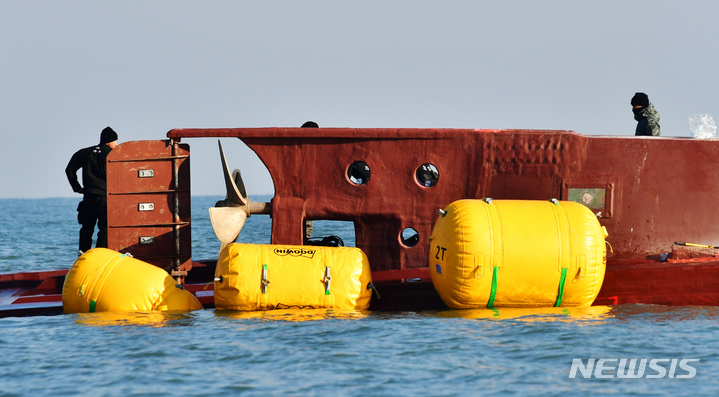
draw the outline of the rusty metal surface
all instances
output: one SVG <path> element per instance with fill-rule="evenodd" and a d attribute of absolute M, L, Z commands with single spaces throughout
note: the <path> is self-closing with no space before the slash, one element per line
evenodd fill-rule
<path fill-rule="evenodd" d="M 125 253 L 130 253 L 135 257 L 170 271 L 185 272 L 191 268 L 190 193 L 189 145 L 172 145 L 170 141 L 159 141 L 138 141 L 126 142 L 117 146 L 108 156 L 107 173 L 108 203 L 108 244 L 110 249 Z"/>
<path fill-rule="evenodd" d="M 608 267 L 602 287 L 593 305 L 641 304 L 678 305 L 686 306 L 695 305 L 715 306 L 719 305 L 719 261 L 709 261 L 701 263 L 675 263 L 652 261 L 629 263 L 619 260 Z"/>
<path fill-rule="evenodd" d="M 342 220 L 355 222 L 356 245 L 366 252 L 383 298 L 374 309 L 441 307 L 427 277 L 428 241 L 439 208 L 461 198 L 530 199 L 569 199 L 582 202 L 600 215 L 600 223 L 608 229 L 611 247 L 605 280 L 595 304 L 645 303 L 675 305 L 719 305 L 719 264 L 714 251 L 701 254 L 675 248 L 676 241 L 719 246 L 719 224 L 715 220 L 715 200 L 719 195 L 719 141 L 676 138 L 585 136 L 569 131 L 514 130 L 245 128 L 173 130 L 166 135 L 177 141 L 186 137 L 237 137 L 247 144 L 267 166 L 275 184 L 275 197 L 263 212 L 272 212 L 272 243 L 302 244 L 304 220 Z M 109 246 L 169 270 L 188 271 L 191 267 L 189 146 L 158 140 L 122 143 L 108 157 L 108 196 Z M 65 270 L 0 275 L 0 289 L 6 296 L 0 306 L 0 317 L 8 316 L 61 313 L 60 296 Z M 190 290 L 203 292 L 203 304 L 212 307 L 209 293 L 215 263 L 198 263 L 188 277 Z M 367 184 L 354 185 L 347 176 L 347 169 L 353 161 L 364 161 L 372 170 Z M 415 170 L 422 164 L 431 163 L 440 171 L 436 185 L 424 188 L 416 179 Z M 415 246 L 404 245 L 399 233 L 408 226 L 418 231 L 420 238 Z M 660 262 L 661 253 L 671 253 L 666 262 Z M 152 203 L 152 211 L 139 207 Z"/>
<path fill-rule="evenodd" d="M 645 259 L 668 251 L 676 240 L 712 244 L 719 243 L 719 225 L 714 220 L 714 199 L 719 196 L 719 187 L 715 182 L 719 173 L 719 142 L 684 138 L 613 137 L 585 136 L 568 131 L 510 130 L 405 129 L 291 128 L 240 128 L 236 129 L 185 129 L 168 131 L 168 137 L 237 137 L 254 150 L 267 167 L 275 184 L 275 196 L 272 201 L 272 243 L 301 244 L 303 219 L 347 220 L 355 223 L 357 245 L 367 253 L 373 270 L 391 270 L 427 267 L 428 240 L 438 209 L 457 199 L 491 197 L 497 199 L 577 199 L 600 191 L 604 196 L 596 199 L 592 210 L 601 213 L 600 223 L 607 228 L 613 252 L 609 254 L 609 266 L 616 259 L 638 258 Z M 423 187 L 414 179 L 415 171 L 422 163 L 432 163 L 439 171 L 439 182 L 433 187 Z M 361 185 L 351 183 L 346 174 L 349 164 L 359 160 L 370 166 L 371 176 L 369 183 Z M 408 248 L 400 240 L 400 232 L 407 226 L 419 231 L 419 244 Z"/>

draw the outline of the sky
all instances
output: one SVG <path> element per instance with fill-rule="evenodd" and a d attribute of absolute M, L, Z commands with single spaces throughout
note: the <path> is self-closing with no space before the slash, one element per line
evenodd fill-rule
<path fill-rule="evenodd" d="M 719 118 L 718 67 L 719 2 L 713 1 L 372 1 L 72 1 L 0 0 L 0 137 L 0 198 L 75 197 L 63 171 L 74 151 L 98 143 L 101 129 L 110 125 L 123 141 L 164 139 L 172 128 L 297 127 L 311 119 L 323 127 L 514 128 L 571 130 L 588 135 L 634 135 L 635 124 L 629 101 L 636 91 L 646 92 L 661 115 L 662 136 L 690 137 L 688 116 L 702 112 Z M 223 195 L 225 187 L 215 139 L 185 139 L 191 148 L 192 195 Z M 273 193 L 272 180 L 257 156 L 237 139 L 222 139 L 230 168 L 240 168 L 250 197 Z"/>

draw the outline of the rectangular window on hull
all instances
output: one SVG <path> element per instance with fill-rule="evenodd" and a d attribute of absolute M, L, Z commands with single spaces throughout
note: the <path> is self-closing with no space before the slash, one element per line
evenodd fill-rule
<path fill-rule="evenodd" d="M 568 200 L 583 204 L 589 208 L 595 210 L 600 210 L 605 209 L 606 199 L 606 189 L 600 188 L 568 188 Z"/>
<path fill-rule="evenodd" d="M 306 234 L 309 238 L 306 244 L 311 245 L 356 247 L 354 223 L 350 221 L 318 220 L 307 221 L 305 226 Z"/>
<path fill-rule="evenodd" d="M 602 218 L 611 218 L 613 214 L 613 197 L 614 184 L 610 182 L 608 183 L 587 183 L 577 182 L 563 184 L 562 195 L 562 200 L 577 202 L 584 205 Z"/>

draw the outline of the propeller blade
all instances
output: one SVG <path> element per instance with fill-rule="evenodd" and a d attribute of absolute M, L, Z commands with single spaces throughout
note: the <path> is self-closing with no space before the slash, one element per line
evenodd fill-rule
<path fill-rule="evenodd" d="M 226 200 L 242 205 L 248 205 L 248 202 L 245 189 L 238 169 L 232 175 L 230 174 L 223 148 L 220 141 L 218 140 L 220 154 L 227 193 Z M 238 190 L 237 180 L 239 180 L 242 191 Z"/>
<path fill-rule="evenodd" d="M 236 241 L 247 217 L 244 207 L 210 207 L 209 212 L 210 220 L 214 231 L 221 243 L 221 247 L 220 252 L 229 244 Z"/>
<path fill-rule="evenodd" d="M 239 169 L 235 169 L 232 174 L 232 179 L 235 183 L 241 196 L 242 197 L 246 199 L 248 198 L 246 191 L 241 175 L 241 173 Z"/>
<path fill-rule="evenodd" d="M 218 140 L 220 155 L 227 194 L 225 200 L 218 201 L 214 207 L 209 208 L 210 220 L 214 231 L 221 243 L 220 253 L 229 244 L 236 241 L 243 226 L 247 218 L 253 213 L 271 214 L 271 208 L 270 203 L 258 202 L 253 202 L 248 198 L 245 186 L 242 179 L 240 171 L 236 169 L 230 174 L 229 169 L 221 142 Z"/>

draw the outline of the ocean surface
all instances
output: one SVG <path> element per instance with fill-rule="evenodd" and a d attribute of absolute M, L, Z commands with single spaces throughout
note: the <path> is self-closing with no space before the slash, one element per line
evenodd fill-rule
<path fill-rule="evenodd" d="M 182 314 L 137 313 L 133 314 L 99 313 L 0 319 L 0 396 L 116 396 L 295 395 L 367 396 L 616 395 L 715 395 L 719 394 L 719 307 L 668 307 L 649 305 L 621 305 L 573 309 L 556 308 L 525 310 L 516 309 L 404 312 L 344 312 L 328 310 L 287 310 L 256 313 L 225 312 L 205 310 Z M 1 273 L 69 268 L 77 257 L 78 225 L 75 218 L 78 198 L 28 199 L 0 199 L 0 269 Z M 220 245 L 210 226 L 207 209 L 221 197 L 193 197 L 193 258 L 215 258 Z M 249 218 L 238 240 L 255 243 L 270 243 L 270 217 L 256 215 Z M 351 224 L 315 224 L 315 235 L 338 234 L 348 245 L 354 245 Z"/>

